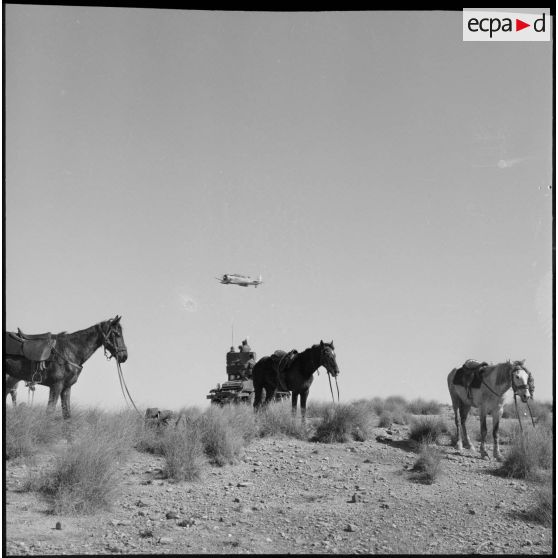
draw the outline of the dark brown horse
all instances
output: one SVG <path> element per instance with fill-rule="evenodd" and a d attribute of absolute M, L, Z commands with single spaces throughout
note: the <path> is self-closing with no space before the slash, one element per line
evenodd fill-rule
<path fill-rule="evenodd" d="M 266 405 L 273 400 L 276 390 L 291 391 L 292 397 L 292 411 L 296 416 L 297 401 L 300 394 L 301 417 L 305 420 L 306 404 L 310 387 L 314 379 L 313 374 L 320 366 L 324 366 L 330 376 L 337 377 L 339 373 L 333 342 L 327 343 L 321 341 L 300 353 L 295 352 L 287 354 L 278 350 L 274 355 L 262 357 L 256 364 L 253 369 L 252 375 L 255 393 L 254 409 L 258 410 L 262 405 Z M 282 368 L 281 363 L 282 358 L 287 358 L 286 364 Z M 265 389 L 265 401 L 262 402 L 262 393 Z M 279 358 L 276 353 L 280 353 Z"/>
<path fill-rule="evenodd" d="M 32 384 L 36 383 L 50 387 L 48 410 L 54 410 L 60 396 L 62 407 L 63 418 L 70 418 L 70 394 L 72 385 L 76 383 L 85 363 L 99 347 L 104 346 L 105 354 L 109 353 L 108 358 L 115 357 L 118 362 L 125 362 L 128 356 L 120 322 L 121 316 L 116 317 L 96 324 L 86 329 L 77 331 L 73 333 L 62 333 L 52 336 L 54 343 L 44 364 L 44 368 L 37 368 L 37 363 L 22 355 L 4 354 L 4 371 L 15 379 L 24 380 Z M 29 339 L 35 336 L 24 336 Z"/>

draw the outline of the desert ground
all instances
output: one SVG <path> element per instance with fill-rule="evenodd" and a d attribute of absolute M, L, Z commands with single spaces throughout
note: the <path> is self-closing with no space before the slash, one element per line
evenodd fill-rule
<path fill-rule="evenodd" d="M 163 476 L 164 457 L 134 450 L 119 466 L 120 489 L 110 509 L 90 515 L 54 515 L 48 503 L 37 492 L 22 490 L 26 480 L 47 467 L 54 454 L 48 452 L 33 459 L 7 459 L 5 473 L 5 550 L 7 555 L 162 554 L 264 554 L 552 554 L 554 545 L 552 528 L 528 519 L 528 511 L 533 505 L 537 486 L 531 481 L 497 476 L 498 462 L 483 459 L 468 450 L 458 455 L 447 436 L 435 446 L 442 456 L 439 472 L 431 485 L 418 481 L 413 470 L 417 457 L 417 444 L 408 438 L 408 425 L 395 425 L 374 428 L 367 440 L 328 444 L 291 438 L 283 435 L 254 439 L 233 464 L 220 467 L 206 464 L 200 480 L 176 482 Z M 450 408 L 444 410 L 449 420 Z"/>

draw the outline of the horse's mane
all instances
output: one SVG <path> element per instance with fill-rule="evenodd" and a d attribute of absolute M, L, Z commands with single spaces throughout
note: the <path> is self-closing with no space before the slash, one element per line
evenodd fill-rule
<path fill-rule="evenodd" d="M 497 371 L 496 384 L 503 384 L 510 381 L 510 372 L 515 363 L 513 363 L 509 360 L 505 362 L 497 365 Z"/>
<path fill-rule="evenodd" d="M 299 352 L 297 356 L 303 355 L 307 355 L 309 354 L 317 348 L 319 347 L 319 344 L 315 344 L 311 346 L 300 352 Z"/>

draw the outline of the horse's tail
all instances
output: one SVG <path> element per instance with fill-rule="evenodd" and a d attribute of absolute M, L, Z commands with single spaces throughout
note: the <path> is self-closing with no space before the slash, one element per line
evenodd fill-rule
<path fill-rule="evenodd" d="M 453 385 L 453 379 L 454 379 L 457 368 L 453 368 L 449 373 L 447 377 L 448 390 L 449 388 L 450 392 L 450 394 L 452 390 L 451 386 Z"/>
<path fill-rule="evenodd" d="M 260 407 L 262 396 L 262 391 L 265 386 L 265 374 L 268 362 L 270 360 L 270 356 L 266 356 L 259 359 L 254 366 L 252 370 L 252 378 L 254 390 L 254 408 Z"/>

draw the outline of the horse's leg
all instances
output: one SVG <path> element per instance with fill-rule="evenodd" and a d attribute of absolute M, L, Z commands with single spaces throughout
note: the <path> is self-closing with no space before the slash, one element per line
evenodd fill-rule
<path fill-rule="evenodd" d="M 62 382 L 57 382 L 50 387 L 49 396 L 49 400 L 47 406 L 47 411 L 52 412 L 55 410 L 56 406 L 62 390 L 63 386 Z"/>
<path fill-rule="evenodd" d="M 457 452 L 461 453 L 463 448 L 462 441 L 461 430 L 460 428 L 459 409 L 460 406 L 457 397 L 452 396 L 452 403 L 454 414 L 454 418 L 456 430 L 456 448 Z"/>
<path fill-rule="evenodd" d="M 60 394 L 61 399 L 62 413 L 64 419 L 70 419 L 70 402 L 71 386 L 63 388 Z"/>
<path fill-rule="evenodd" d="M 493 440 L 493 452 L 494 458 L 498 461 L 502 461 L 502 456 L 500 452 L 499 443 L 499 423 L 503 413 L 503 408 L 501 405 L 497 410 L 492 412 Z"/>
<path fill-rule="evenodd" d="M 16 407 L 17 405 L 17 391 L 14 389 L 10 391 L 10 393 L 12 400 L 13 407 Z"/>
<path fill-rule="evenodd" d="M 276 386 L 268 384 L 265 389 L 266 389 L 266 397 L 264 403 L 266 405 L 267 405 L 274 400 L 274 398 L 276 390 Z"/>
<path fill-rule="evenodd" d="M 487 416 L 485 408 L 481 406 L 480 411 L 480 427 L 481 435 L 480 452 L 481 458 L 489 457 L 487 451 L 486 453 L 485 444 L 487 433 Z"/>
<path fill-rule="evenodd" d="M 254 397 L 254 401 L 253 405 L 254 411 L 258 411 L 261 406 L 262 392 L 262 387 L 260 386 L 255 386 Z"/>
<path fill-rule="evenodd" d="M 296 416 L 297 408 L 298 392 L 294 391 L 293 391 L 291 395 L 292 403 L 292 410 L 291 408 L 292 417 L 295 418 Z"/>
<path fill-rule="evenodd" d="M 466 426 L 466 422 L 471 408 L 471 406 L 466 404 L 462 402 L 460 406 L 461 425 L 463 444 L 464 447 L 474 452 L 476 452 L 473 444 L 471 443 Z"/>
<path fill-rule="evenodd" d="M 306 421 L 306 404 L 309 393 L 309 389 L 307 389 L 299 393 L 301 394 L 300 395 L 301 415 L 302 424 L 305 425 Z"/>

